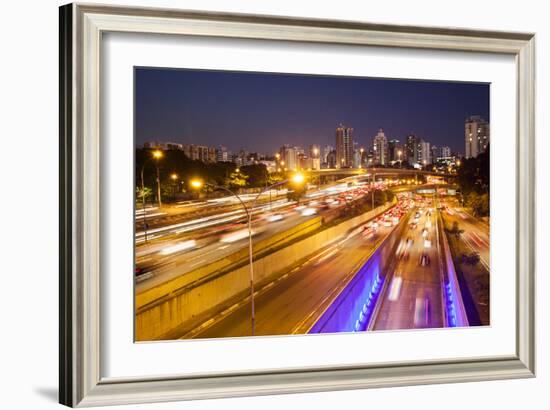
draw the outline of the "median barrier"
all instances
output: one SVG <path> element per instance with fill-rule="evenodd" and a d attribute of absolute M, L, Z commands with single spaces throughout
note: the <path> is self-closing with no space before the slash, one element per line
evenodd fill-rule
<path fill-rule="evenodd" d="M 406 226 L 407 216 L 404 216 L 392 232 L 386 237 L 357 269 L 347 284 L 344 284 L 340 292 L 322 306 L 320 306 L 318 314 L 312 316 L 317 319 L 309 325 L 309 329 L 304 329 L 308 333 L 324 333 L 351 332 L 361 330 L 365 330 L 368 326 L 380 292 L 383 286 L 390 264 L 394 262 L 397 245 Z"/>

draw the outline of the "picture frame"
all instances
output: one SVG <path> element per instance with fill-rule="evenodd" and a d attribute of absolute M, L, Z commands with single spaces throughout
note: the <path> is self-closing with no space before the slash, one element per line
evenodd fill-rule
<path fill-rule="evenodd" d="M 534 377 L 535 369 L 535 122 L 534 116 L 535 82 L 535 34 L 379 24 L 146 8 L 75 4 L 60 7 L 60 123 L 60 319 L 60 382 L 60 403 L 73 407 L 304 392 Z M 99 170 L 102 161 L 100 116 L 101 52 L 103 35 L 110 32 L 119 32 L 257 39 L 324 44 L 342 44 L 397 48 L 478 52 L 513 55 L 516 64 L 517 142 L 516 215 L 516 351 L 514 355 L 466 359 L 429 360 L 410 363 L 385 363 L 312 367 L 246 372 L 220 372 L 189 376 L 159 376 L 106 379 L 101 376 L 102 355 L 101 344 L 101 282 L 100 223 L 101 219 Z"/>

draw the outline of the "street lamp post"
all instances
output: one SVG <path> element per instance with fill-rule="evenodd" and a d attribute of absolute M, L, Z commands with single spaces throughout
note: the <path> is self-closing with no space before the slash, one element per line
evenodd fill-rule
<path fill-rule="evenodd" d="M 170 177 L 172 180 L 174 185 L 173 194 L 173 199 L 175 202 L 177 193 L 178 181 L 177 183 L 178 176 L 176 173 L 172 173 Z"/>
<path fill-rule="evenodd" d="M 151 158 L 145 160 L 141 169 L 141 186 L 142 202 L 143 214 L 144 236 L 144 242 L 147 243 L 147 230 L 146 213 L 145 209 L 146 203 L 145 197 L 144 174 L 144 170 L 147 163 Z M 157 176 L 157 183 L 159 180 L 159 175 L 158 160 L 163 157 L 163 153 L 159 150 L 154 150 L 152 156 L 156 160 Z M 160 206 L 160 185 L 159 187 L 159 208 Z"/>
<path fill-rule="evenodd" d="M 191 186 L 196 189 L 200 189 L 204 185 L 209 185 L 213 188 L 223 190 L 236 197 L 242 205 L 247 217 L 248 222 L 247 225 L 249 241 L 249 270 L 251 309 L 251 335 L 255 336 L 255 312 L 254 289 L 254 277 L 253 258 L 252 225 L 252 215 L 256 202 L 261 195 L 268 190 L 287 183 L 291 181 L 297 184 L 300 184 L 304 182 L 304 178 L 302 174 L 297 174 L 290 180 L 288 179 L 271 185 L 265 188 L 261 191 L 258 194 L 252 201 L 252 205 L 248 208 L 242 199 L 235 193 L 227 188 L 210 184 L 205 184 L 199 180 L 195 180 L 191 181 Z"/>

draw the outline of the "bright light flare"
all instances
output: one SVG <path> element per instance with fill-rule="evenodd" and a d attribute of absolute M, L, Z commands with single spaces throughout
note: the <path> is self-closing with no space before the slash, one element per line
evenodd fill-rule
<path fill-rule="evenodd" d="M 190 184 L 193 189 L 200 189 L 204 185 L 202 181 L 200 180 L 192 180 L 191 179 Z"/>
<path fill-rule="evenodd" d="M 303 184 L 305 180 L 305 179 L 304 175 L 300 173 L 297 173 L 292 176 L 291 181 L 295 184 Z"/>

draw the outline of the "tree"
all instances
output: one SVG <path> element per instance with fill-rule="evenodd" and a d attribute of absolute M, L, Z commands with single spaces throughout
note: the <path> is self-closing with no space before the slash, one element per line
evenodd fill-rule
<path fill-rule="evenodd" d="M 137 198 L 140 202 L 145 203 L 148 197 L 151 196 L 152 192 L 151 188 L 145 187 L 143 189 L 139 187 L 136 187 L 136 192 Z"/>
<path fill-rule="evenodd" d="M 267 168 L 265 164 L 255 164 L 251 165 L 245 165 L 240 168 L 240 172 L 248 176 L 248 186 L 257 188 L 266 186 L 268 182 L 268 173 Z"/>
<path fill-rule="evenodd" d="M 232 189 L 237 189 L 245 187 L 247 184 L 248 179 L 248 175 L 246 175 L 241 172 L 232 172 L 229 177 L 225 180 L 224 185 L 229 188 Z"/>

